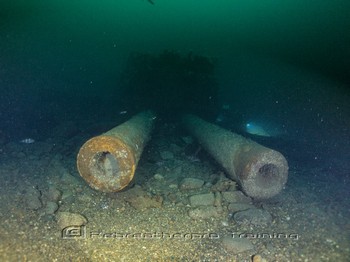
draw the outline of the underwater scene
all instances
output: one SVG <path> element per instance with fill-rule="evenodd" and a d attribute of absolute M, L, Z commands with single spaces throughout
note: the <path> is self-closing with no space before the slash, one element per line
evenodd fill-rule
<path fill-rule="evenodd" d="M 10 0 L 2 0 L 0 7 L 0 261 L 251 261 L 255 262 L 290 261 L 350 261 L 350 0 L 244 0 L 84 0 Z"/>

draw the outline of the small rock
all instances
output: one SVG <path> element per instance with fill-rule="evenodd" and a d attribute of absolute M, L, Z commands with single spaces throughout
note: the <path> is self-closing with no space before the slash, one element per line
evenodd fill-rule
<path fill-rule="evenodd" d="M 235 202 L 244 203 L 248 204 L 252 202 L 252 200 L 251 198 L 246 196 L 240 191 L 225 191 L 227 192 L 222 192 L 222 195 L 225 201 L 231 203 Z"/>
<path fill-rule="evenodd" d="M 231 236 L 225 236 L 222 241 L 223 247 L 224 247 L 226 251 L 231 253 L 236 254 L 247 251 L 252 250 L 254 250 L 254 246 L 252 244 L 248 239 L 244 238 L 235 238 Z"/>
<path fill-rule="evenodd" d="M 31 210 L 37 210 L 41 208 L 42 207 L 42 203 L 40 197 L 41 197 L 41 193 L 37 188 L 30 186 L 32 187 L 28 187 L 26 190 L 25 196 L 24 196 L 26 204 L 26 207 Z"/>
<path fill-rule="evenodd" d="M 214 206 L 219 207 L 222 205 L 222 196 L 220 192 L 215 192 L 214 196 L 215 194 Z"/>
<path fill-rule="evenodd" d="M 163 198 L 162 197 L 158 195 L 158 196 L 151 197 L 147 195 L 143 195 L 141 196 L 136 196 L 132 198 L 126 200 L 131 206 L 138 210 L 142 210 L 150 208 L 159 208 L 161 207 L 163 202 Z"/>
<path fill-rule="evenodd" d="M 160 173 L 159 175 L 158 173 L 153 176 L 154 179 L 159 181 L 164 180 L 164 178 Z"/>
<path fill-rule="evenodd" d="M 257 254 L 252 257 L 252 262 L 266 262 L 266 259 L 262 258 L 262 256 Z"/>
<path fill-rule="evenodd" d="M 170 193 L 167 197 L 167 198 L 171 203 L 175 203 L 178 202 L 178 196 L 174 193 Z"/>
<path fill-rule="evenodd" d="M 270 224 L 272 220 L 272 215 L 271 217 L 270 213 L 265 210 L 255 208 L 253 209 L 249 209 L 244 211 L 240 211 L 236 213 L 235 212 L 234 219 L 237 223 L 243 223 L 247 222 L 254 225 L 258 226 L 259 225 L 265 225 Z"/>
<path fill-rule="evenodd" d="M 172 143 L 171 145 L 170 143 L 170 147 L 171 151 L 175 153 L 176 154 L 177 154 L 182 152 L 182 148 L 176 144 Z"/>
<path fill-rule="evenodd" d="M 61 197 L 62 200 L 66 200 L 66 199 L 74 197 L 73 196 L 73 192 L 69 190 L 64 190 Z"/>
<path fill-rule="evenodd" d="M 255 208 L 255 206 L 251 204 L 239 203 L 230 203 L 228 206 L 228 211 L 232 212 L 230 213 L 235 213 L 239 211 L 242 211 L 250 209 Z"/>
<path fill-rule="evenodd" d="M 26 156 L 27 155 L 23 152 L 18 152 L 16 155 L 17 158 L 25 158 Z"/>
<path fill-rule="evenodd" d="M 193 195 L 189 197 L 190 204 L 192 207 L 203 206 L 213 206 L 215 201 L 215 197 L 213 193 L 208 193 L 206 194 L 201 194 Z"/>
<path fill-rule="evenodd" d="M 217 191 L 221 192 L 226 191 L 235 191 L 237 186 L 236 182 L 227 178 L 224 174 L 220 174 L 219 180 L 211 187 L 211 191 L 215 192 Z"/>
<path fill-rule="evenodd" d="M 55 202 L 56 202 L 60 199 L 62 195 L 61 191 L 60 191 L 56 188 L 52 186 L 50 186 L 46 194 L 45 193 L 47 200 L 49 200 Z"/>
<path fill-rule="evenodd" d="M 169 187 L 171 189 L 177 189 L 178 187 L 178 185 L 176 184 L 170 184 Z"/>
<path fill-rule="evenodd" d="M 55 213 L 57 211 L 58 207 L 58 206 L 56 202 L 48 201 L 50 202 L 47 202 L 45 207 L 43 211 L 43 213 L 47 215 L 51 215 Z"/>
<path fill-rule="evenodd" d="M 204 184 L 204 181 L 200 179 L 194 178 L 186 178 L 184 179 L 183 179 L 180 185 L 180 190 L 190 190 L 197 189 L 201 188 Z"/>
<path fill-rule="evenodd" d="M 168 151 L 162 151 L 161 150 L 160 155 L 163 160 L 170 160 L 174 158 L 174 154 L 172 152 Z"/>
<path fill-rule="evenodd" d="M 189 216 L 193 219 L 197 220 L 198 219 L 208 219 L 214 217 L 220 217 L 223 211 L 221 207 L 207 206 L 202 206 L 197 208 L 189 210 Z"/>
<path fill-rule="evenodd" d="M 61 177 L 61 182 L 67 185 L 73 186 L 77 186 L 81 184 L 80 183 L 78 179 L 70 174 L 70 173 L 65 170 L 64 172 L 63 170 L 63 173 Z"/>
<path fill-rule="evenodd" d="M 83 216 L 79 214 L 75 213 L 65 212 L 58 212 L 56 215 L 57 222 L 60 228 L 63 229 L 69 226 L 79 226 L 83 225 L 87 223 L 87 219 Z"/>
<path fill-rule="evenodd" d="M 143 190 L 140 186 L 136 185 L 135 186 L 135 187 L 128 190 L 119 194 L 121 197 L 133 207 L 138 210 L 142 210 L 150 208 L 159 208 L 162 206 L 163 202 L 163 198 L 159 195 L 152 196 L 152 197 L 148 195 L 146 191 Z"/>
<path fill-rule="evenodd" d="M 173 177 L 177 177 L 181 176 L 182 173 L 183 175 L 183 168 L 182 166 L 178 166 L 173 169 L 172 170 Z"/>

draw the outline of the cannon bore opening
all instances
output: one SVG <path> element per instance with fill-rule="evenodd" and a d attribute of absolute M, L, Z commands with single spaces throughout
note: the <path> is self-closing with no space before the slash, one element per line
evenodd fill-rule
<path fill-rule="evenodd" d="M 275 184 L 275 181 L 279 180 L 279 176 L 280 176 L 278 168 L 276 165 L 269 163 L 267 164 L 265 164 L 259 168 L 258 173 L 256 177 L 256 184 L 260 187 L 264 188 L 272 186 Z"/>
<path fill-rule="evenodd" d="M 117 160 L 110 152 L 106 151 L 102 152 L 97 152 L 93 158 L 92 163 L 90 167 L 91 173 L 93 174 L 100 179 L 106 181 L 113 179 L 115 179 L 120 171 L 120 168 Z"/>

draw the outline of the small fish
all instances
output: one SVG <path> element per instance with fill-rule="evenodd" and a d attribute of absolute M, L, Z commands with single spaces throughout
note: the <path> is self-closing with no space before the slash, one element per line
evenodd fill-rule
<path fill-rule="evenodd" d="M 31 138 L 26 138 L 22 140 L 19 141 L 22 143 L 26 144 L 30 144 L 35 142 L 35 140 Z"/>
<path fill-rule="evenodd" d="M 152 0 L 147 0 L 150 4 L 154 5 L 154 1 Z"/>
<path fill-rule="evenodd" d="M 119 115 L 123 115 L 127 113 L 127 111 L 125 109 L 124 111 L 120 111 L 119 114 Z"/>

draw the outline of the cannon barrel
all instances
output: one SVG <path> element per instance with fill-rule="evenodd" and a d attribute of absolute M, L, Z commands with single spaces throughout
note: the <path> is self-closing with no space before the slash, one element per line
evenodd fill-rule
<path fill-rule="evenodd" d="M 77 158 L 77 166 L 80 174 L 92 188 L 104 192 L 114 192 L 119 191 L 126 187 L 132 180 L 139 160 L 143 150 L 150 137 L 155 117 L 152 111 L 145 111 L 136 115 L 126 122 L 112 129 L 101 135 L 89 139 L 80 149 Z"/>
<path fill-rule="evenodd" d="M 207 122 L 193 115 L 185 115 L 183 118 L 184 125 L 188 130 L 198 141 L 203 148 L 210 153 L 213 158 L 225 169 L 228 175 L 240 185 L 243 191 L 250 197 L 258 199 L 264 199 L 269 198 L 277 194 L 283 189 L 288 177 L 288 163 L 282 154 L 276 151 L 263 146 L 251 140 L 222 128 L 216 125 Z"/>

